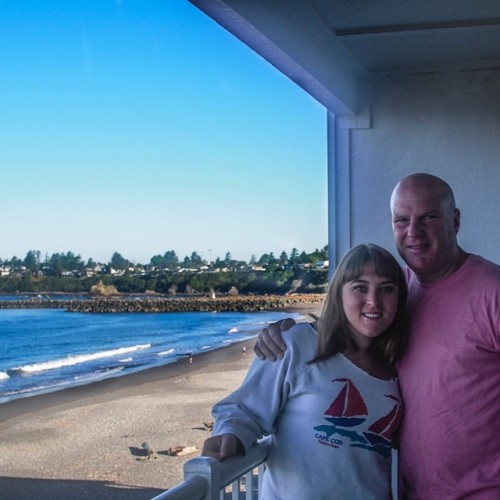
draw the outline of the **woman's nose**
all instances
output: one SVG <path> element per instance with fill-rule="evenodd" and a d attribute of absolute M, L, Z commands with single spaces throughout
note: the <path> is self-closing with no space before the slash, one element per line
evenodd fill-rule
<path fill-rule="evenodd" d="M 377 305 L 379 302 L 379 294 L 374 290 L 375 291 L 370 291 L 367 293 L 366 300 L 367 304 L 372 305 Z"/>

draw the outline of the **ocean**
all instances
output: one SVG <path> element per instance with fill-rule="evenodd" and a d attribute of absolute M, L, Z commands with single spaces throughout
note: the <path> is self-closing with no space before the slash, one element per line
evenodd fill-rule
<path fill-rule="evenodd" d="M 231 313 L 227 312 L 165 313 L 72 313 L 57 309 L 0 309 L 0 404 L 16 399 L 64 389 L 76 385 L 88 384 L 106 378 L 122 376 L 141 370 L 176 362 L 183 357 L 219 348 L 228 344 L 255 337 L 267 323 L 286 317 L 301 318 L 300 314 L 276 312 Z"/>

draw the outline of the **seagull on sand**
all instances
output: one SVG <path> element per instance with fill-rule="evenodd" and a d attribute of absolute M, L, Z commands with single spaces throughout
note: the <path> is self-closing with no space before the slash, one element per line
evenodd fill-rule
<path fill-rule="evenodd" d="M 154 451 L 150 444 L 147 442 L 143 442 L 142 445 L 141 445 L 144 450 L 147 457 L 150 458 L 154 453 Z"/>

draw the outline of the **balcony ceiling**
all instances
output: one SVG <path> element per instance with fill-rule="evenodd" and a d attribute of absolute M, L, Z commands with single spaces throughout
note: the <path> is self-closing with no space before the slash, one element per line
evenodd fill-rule
<path fill-rule="evenodd" d="M 500 68 L 500 2 L 496 0 L 482 1 L 444 0 L 419 1 L 409 0 L 313 0 L 308 2 L 318 14 L 315 22 L 324 22 L 331 31 L 331 36 L 340 40 L 368 72 L 404 72 L 458 70 Z"/>
<path fill-rule="evenodd" d="M 500 0 L 250 0 L 189 0 L 194 4 L 297 83 L 334 113 L 339 115 L 357 113 L 363 108 L 366 91 L 376 75 L 432 73 L 456 71 L 500 70 Z"/>

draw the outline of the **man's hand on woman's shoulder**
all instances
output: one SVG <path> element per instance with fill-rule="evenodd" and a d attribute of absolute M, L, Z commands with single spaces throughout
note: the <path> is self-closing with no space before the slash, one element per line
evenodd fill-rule
<path fill-rule="evenodd" d="M 295 320 L 291 318 L 287 318 L 282 320 L 272 323 L 262 330 L 257 339 L 254 349 L 255 354 L 262 360 L 275 361 L 283 358 L 286 349 L 286 345 L 282 337 L 282 332 L 286 331 L 296 324 Z"/>

